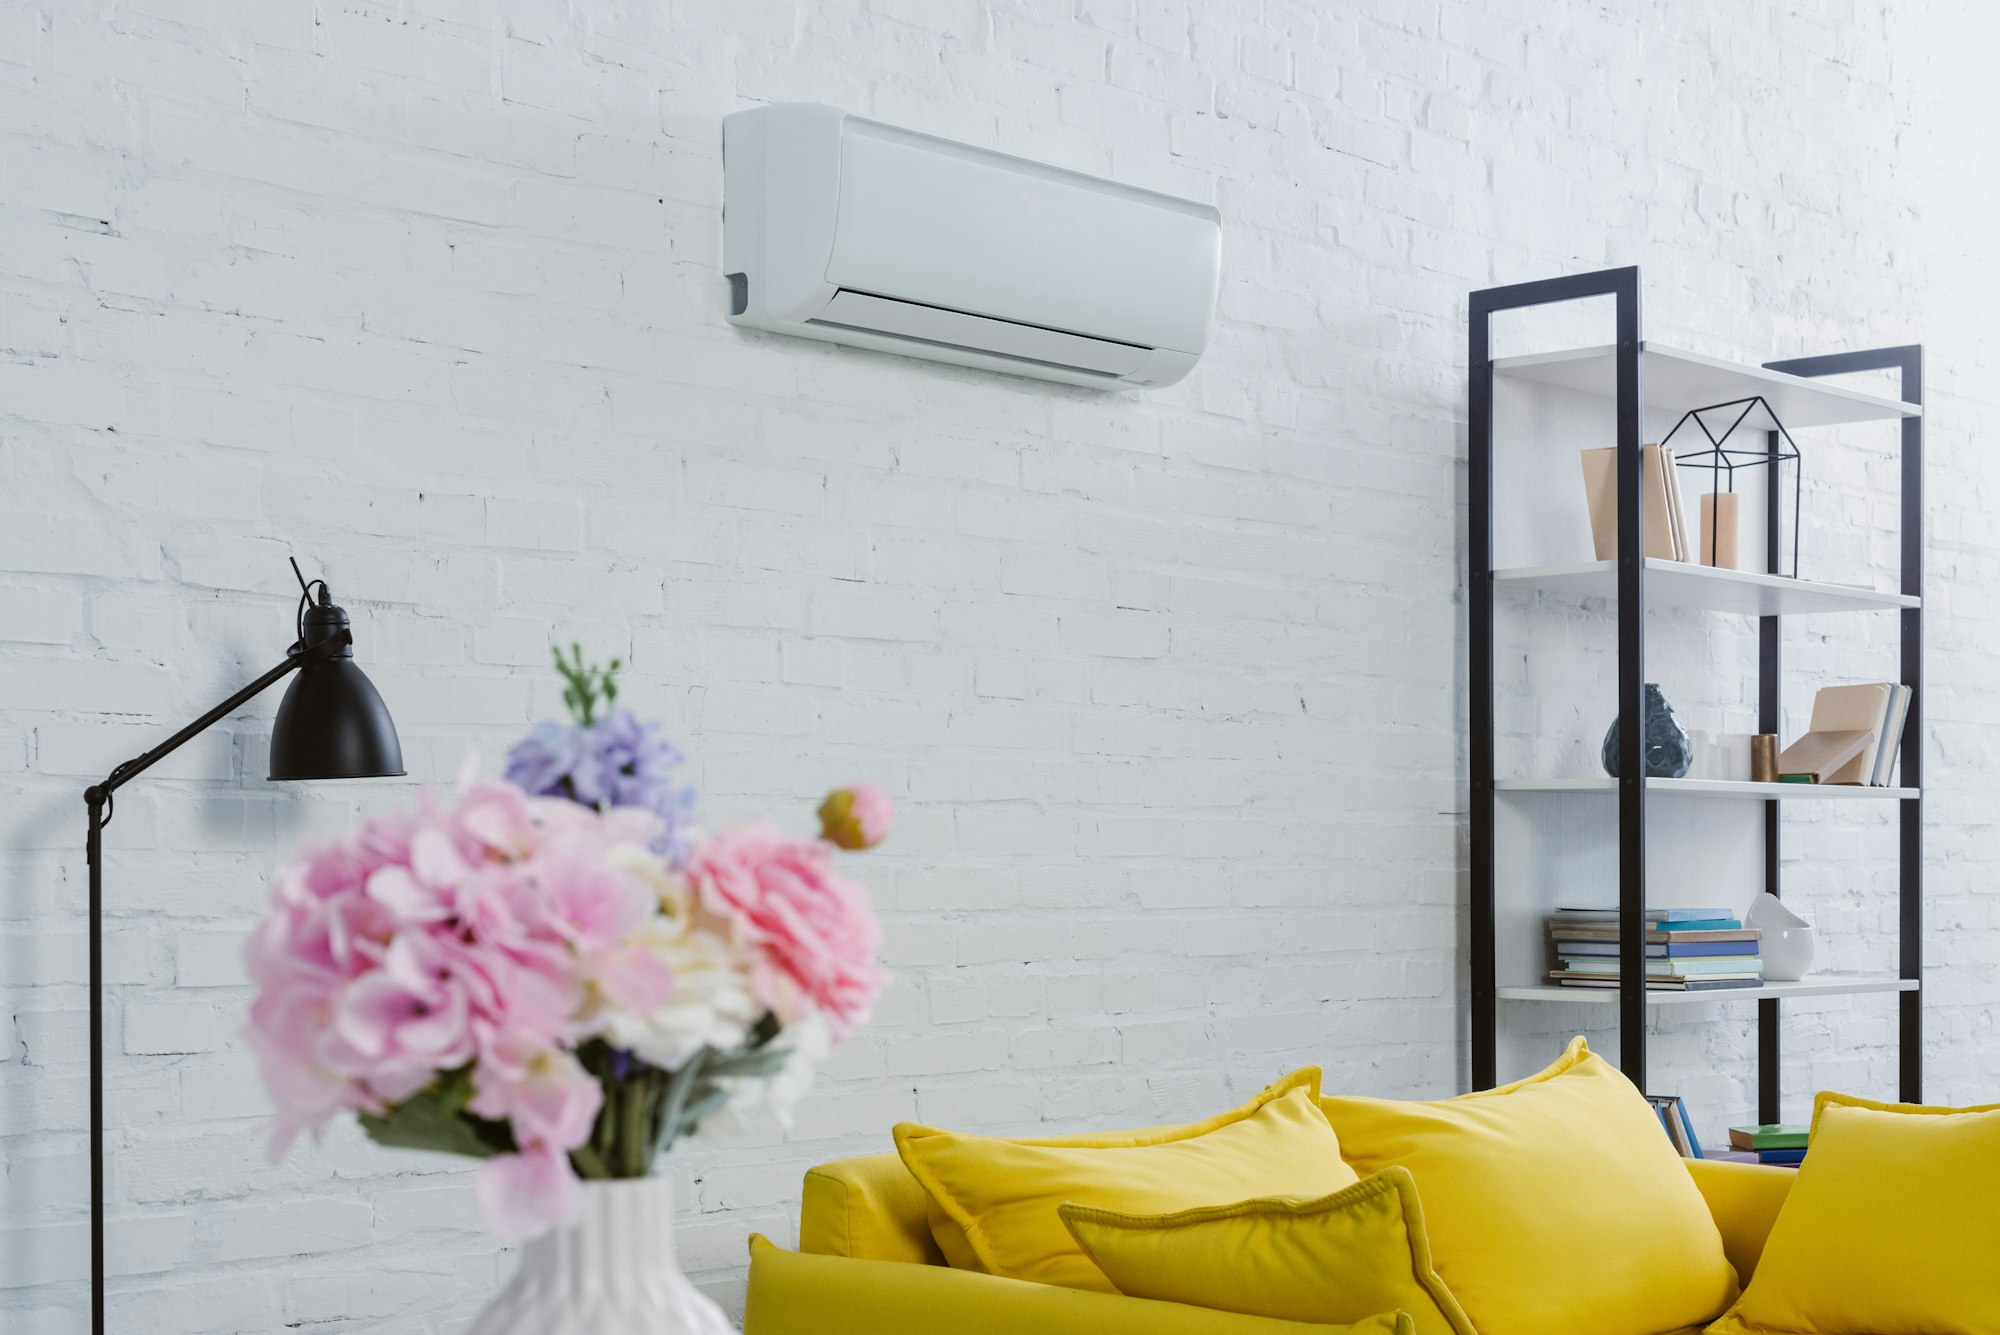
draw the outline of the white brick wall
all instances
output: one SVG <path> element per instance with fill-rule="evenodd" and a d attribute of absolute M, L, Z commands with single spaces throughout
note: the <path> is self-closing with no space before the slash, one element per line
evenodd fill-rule
<path fill-rule="evenodd" d="M 356 620 L 362 660 L 396 710 L 414 778 L 439 782 L 559 707 L 543 661 L 552 638 L 630 659 L 629 696 L 688 744 L 711 820 L 805 809 L 833 781 L 877 777 L 904 805 L 897 840 L 871 867 L 899 980 L 874 1028 L 840 1055 L 792 1134 L 682 1156 L 686 1258 L 734 1302 L 749 1229 L 789 1238 L 803 1166 L 882 1145 L 899 1117 L 999 1128 L 1127 1124 L 1207 1112 L 1296 1063 L 1322 1061 L 1340 1088 L 1441 1095 L 1462 1083 L 1462 318 L 1467 287 L 1619 262 L 1646 265 L 1649 333 L 1730 356 L 1763 357 L 1924 338 L 1932 351 L 1932 1092 L 1992 1098 L 2000 915 L 1990 895 L 2000 540 L 1984 508 L 2000 493 L 1989 249 L 1974 1 L 1804 0 L 1736 7 L 1471 0 L 1325 3 L 467 0 L 0 0 L 0 927 L 0 1329 L 83 1330 L 86 1075 L 81 786 L 276 659 L 289 635 L 289 552 L 326 571 Z M 235 951 L 283 852 L 406 790 L 269 788 L 262 779 L 272 697 L 127 791 L 108 836 L 113 1329 L 161 1332 L 456 1330 L 508 1264 L 477 1228 L 457 1163 L 375 1150 L 346 1126 L 276 1166 L 262 1158 L 264 1102 L 236 1032 L 246 999 Z M 1167 393 L 1113 397 L 730 330 L 720 316 L 718 119 L 738 106 L 809 98 L 1219 204 L 1228 222 L 1220 324 L 1202 369 Z M 1880 1003 L 1799 1010 L 1789 1084 L 1888 1089 L 1893 1030 Z M 1887 926 L 1883 832 L 1826 819 L 1810 836 L 1852 860 L 1796 872 L 1822 923 L 1852 944 Z M 1745 1027 L 1663 1020 L 1655 1064 L 1718 1123 L 1749 1111 Z M 1862 526 L 1879 467 L 1831 449 L 1813 495 Z M 1720 708 L 1745 700 L 1698 633 L 1663 669 Z M 1552 1041 L 1598 1014 L 1542 1014 L 1514 1039 Z M 1835 646 L 1806 643 L 1796 662 L 1838 672 Z M 1826 541 L 1866 569 L 1866 540 Z"/>

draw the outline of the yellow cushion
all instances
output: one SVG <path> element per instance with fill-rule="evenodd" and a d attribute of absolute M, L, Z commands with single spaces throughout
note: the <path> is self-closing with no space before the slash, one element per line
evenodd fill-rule
<path fill-rule="evenodd" d="M 1406 1166 L 1420 1189 L 1436 1268 L 1482 1335 L 1646 1335 L 1710 1321 L 1734 1300 L 1739 1289 L 1715 1221 L 1649 1105 L 1629 1081 L 1577 1038 L 1559 1061 L 1534 1077 L 1497 1089 L 1434 1104 L 1332 1096 L 1321 1100 L 1350 1164 L 1364 1176 Z"/>
<path fill-rule="evenodd" d="M 1408 1170 L 1396 1166 L 1337 1193 L 1306 1202 L 1274 1197 L 1147 1217 L 1066 1203 L 1059 1213 L 1083 1249 L 1123 1294 L 1300 1322 L 1345 1322 L 1393 1308 L 1411 1315 L 1417 1335 L 1475 1335 L 1463 1310 L 1434 1270 L 1417 1189 Z"/>
<path fill-rule="evenodd" d="M 1022 1283 L 937 1266 L 788 1252 L 753 1234 L 743 1327 L 744 1335 L 1416 1335 L 1406 1316 L 1389 1312 L 1347 1327 L 1294 1323 L 1109 1294 Z"/>
<path fill-rule="evenodd" d="M 896 1144 L 905 1164 L 932 1199 L 932 1229 L 945 1256 L 956 1268 L 974 1268 L 1001 1276 L 1106 1292 L 1117 1291 L 1074 1242 L 1056 1211 L 1064 1201 L 1141 1213 L 1168 1211 L 1283 1193 L 1313 1198 L 1352 1185 L 1359 1178 L 1342 1160 L 1338 1140 L 1316 1103 L 1320 1071 L 1307 1067 L 1272 1085 L 1238 1109 L 1189 1125 L 1039 1140 L 1007 1140 L 945 1132 L 911 1124 L 895 1127 Z"/>
<path fill-rule="evenodd" d="M 1780 1212 L 1751 1283 L 1734 1308 L 1710 1329 L 1711 1335 L 1793 1335 L 2000 1335 L 2000 1106 L 1953 1109 L 1895 1105 L 1823 1092 L 1816 1101 L 1809 1153 Z"/>

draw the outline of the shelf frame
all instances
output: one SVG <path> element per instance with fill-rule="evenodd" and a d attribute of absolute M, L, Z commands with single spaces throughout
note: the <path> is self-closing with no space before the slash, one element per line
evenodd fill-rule
<path fill-rule="evenodd" d="M 1645 575 L 1642 492 L 1643 359 L 1640 269 L 1632 266 L 1477 290 L 1469 295 L 1468 397 L 1470 766 L 1472 1075 L 1475 1089 L 1497 1086 L 1498 1009 L 1496 918 L 1493 468 L 1494 463 L 1492 317 L 1499 312 L 1608 296 L 1615 302 L 1614 386 L 1618 547 L 1616 581 L 1618 605 L 1616 697 L 1620 734 L 1620 777 L 1618 789 L 1620 926 L 1630 946 L 1620 957 L 1620 1068 L 1639 1088 L 1646 1088 L 1646 961 L 1639 944 L 1643 936 L 1646 870 L 1644 760 Z"/>
<path fill-rule="evenodd" d="M 1900 803 L 1898 866 L 1898 978 L 1908 985 L 1899 995 L 1899 1100 L 1921 1104 L 1923 1077 L 1922 943 L 1923 849 L 1923 608 L 1925 525 L 1923 477 L 1923 346 L 1904 345 L 1767 362 L 1765 370 L 1807 380 L 1885 370 L 1899 373 L 1901 400 L 1918 410 L 1900 420 L 1900 593 L 1913 602 L 1900 610 L 1899 680 L 1912 691 L 1901 744 L 1901 782 L 1917 795 Z M 1781 1121 L 1782 1014 L 1779 999 L 1769 998 L 1759 1002 L 1759 1121 Z M 1760 618 L 1760 729 L 1773 732 L 1777 722 L 1781 638 L 1779 617 Z M 1778 802 L 1766 803 L 1766 889 L 1775 896 L 1781 893 Z M 1767 525 L 1775 566 L 1777 526 L 1774 515 Z M 1777 433 L 1767 433 L 1767 449 L 1778 451 Z"/>
<path fill-rule="evenodd" d="M 1757 370 L 1646 344 L 1642 339 L 1640 270 L 1629 267 L 1481 289 L 1468 294 L 1468 623 L 1472 1077 L 1475 1089 L 1498 1085 L 1498 1002 L 1563 999 L 1617 1005 L 1621 1070 L 1642 1088 L 1647 1087 L 1647 1015 L 1651 1005 L 1723 999 L 1713 994 L 1648 992 L 1642 943 L 1646 896 L 1646 797 L 1650 791 L 1763 801 L 1765 889 L 1782 891 L 1782 802 L 1834 796 L 1832 792 L 1759 792 L 1753 784 L 1643 779 L 1645 640 L 1650 572 L 1658 577 L 1663 604 L 1756 614 L 1759 621 L 1759 731 L 1779 731 L 1783 616 L 1815 611 L 1892 610 L 1900 616 L 1900 681 L 1913 689 L 1901 750 L 1901 788 L 1845 792 L 1842 797 L 1895 800 L 1899 808 L 1899 935 L 1897 976 L 1889 979 L 1811 980 L 1757 990 L 1759 1121 L 1780 1121 L 1783 997 L 1894 991 L 1899 1003 L 1899 1098 L 1917 1104 L 1922 1095 L 1921 900 L 1922 895 L 1923 423 L 1922 348 L 1914 345 L 1774 361 Z M 1645 367 L 1650 359 L 1666 373 L 1728 373 L 1816 395 L 1832 407 L 1820 422 L 1897 421 L 1901 432 L 1901 568 L 1897 595 L 1734 572 L 1669 570 L 1644 558 L 1641 470 Z M 1496 803 L 1507 792 L 1616 794 L 1618 838 L 1619 986 L 1584 998 L 1546 995 L 1584 989 L 1498 987 Z M 1615 780 L 1498 780 L 1495 771 L 1495 621 L 1497 589 L 1501 584 L 1616 596 L 1620 777 Z M 1615 562 L 1496 571 L 1494 564 L 1494 377 L 1497 372 L 1564 386 L 1575 370 L 1600 378 L 1608 361 L 1616 421 L 1618 546 Z M 1610 346 L 1496 361 L 1491 355 L 1491 320 L 1496 313 L 1603 296 L 1616 302 L 1616 342 Z M 1812 381 L 1881 369 L 1901 372 L 1900 398 L 1894 400 Z M 1767 494 L 1767 569 L 1778 570 L 1778 489 Z M 1766 452 L 1777 455 L 1781 438 L 1767 431 Z"/>

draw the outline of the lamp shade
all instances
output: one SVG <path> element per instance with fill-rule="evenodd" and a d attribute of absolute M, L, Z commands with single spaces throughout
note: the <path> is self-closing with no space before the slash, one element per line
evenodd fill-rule
<path fill-rule="evenodd" d="M 297 670 L 277 710 L 271 742 L 269 776 L 270 780 L 315 780 L 398 776 L 405 773 L 398 736 L 383 699 L 353 659 L 348 616 L 322 587 L 320 602 L 304 611 L 301 645 L 308 648 L 338 634 L 344 641 L 336 653 L 307 662 Z"/>

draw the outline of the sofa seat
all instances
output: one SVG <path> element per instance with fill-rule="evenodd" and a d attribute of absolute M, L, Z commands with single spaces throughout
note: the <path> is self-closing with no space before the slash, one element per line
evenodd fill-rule
<path fill-rule="evenodd" d="M 805 1182 L 798 1253 L 754 1239 L 743 1335 L 980 1335 L 1300 1335 L 1331 1328 L 1220 1312 L 1198 1307 L 1054 1287 L 948 1268 L 930 1233 L 924 1192 L 893 1152 L 836 1161 L 811 1169 Z M 1690 1159 L 1686 1164 L 1717 1223 L 1730 1261 L 1747 1284 L 1796 1173 L 1789 1169 Z M 1701 1335 L 1697 1328 L 1661 1335 Z"/>

